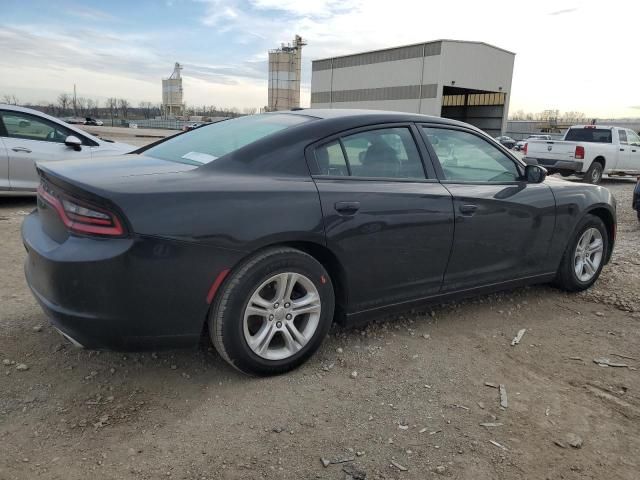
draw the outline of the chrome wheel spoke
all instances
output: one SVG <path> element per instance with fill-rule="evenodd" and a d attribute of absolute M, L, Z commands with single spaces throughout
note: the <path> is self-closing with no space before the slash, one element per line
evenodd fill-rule
<path fill-rule="evenodd" d="M 256 292 L 252 297 L 250 301 L 250 304 L 254 306 L 260 307 L 265 310 L 265 311 L 271 307 L 271 302 L 268 300 L 263 298 L 260 294 L 260 292 Z"/>
<path fill-rule="evenodd" d="M 280 302 L 287 300 L 290 300 L 291 293 L 297 281 L 298 275 L 294 273 L 284 273 L 277 276 L 276 283 L 276 290 L 275 301 Z"/>
<path fill-rule="evenodd" d="M 599 252 L 603 250 L 603 244 L 602 240 L 598 239 L 595 240 L 595 241 L 590 244 L 589 245 L 586 250 L 586 254 L 590 255 L 594 253 Z"/>
<path fill-rule="evenodd" d="M 596 268 L 593 264 L 591 260 L 592 259 L 586 258 L 584 262 L 584 270 L 585 268 L 587 275 L 588 273 L 591 277 L 596 272 Z"/>
<path fill-rule="evenodd" d="M 264 317 L 268 317 L 269 313 L 267 309 L 260 306 L 260 307 L 253 305 L 251 305 L 247 307 L 246 311 L 246 315 L 251 315 Z"/>
<path fill-rule="evenodd" d="M 281 332 L 283 336 L 285 344 L 285 348 L 291 356 L 300 350 L 304 344 L 301 344 L 297 342 L 288 328 L 283 328 Z"/>
<path fill-rule="evenodd" d="M 287 322 L 286 327 L 287 333 L 289 333 L 293 338 L 300 346 L 304 346 L 307 342 L 307 338 L 300 332 L 293 322 L 289 321 L 291 322 Z"/>
<path fill-rule="evenodd" d="M 294 315 L 302 315 L 300 314 L 319 312 L 321 307 L 320 306 L 319 297 L 314 294 L 308 294 L 303 297 L 292 302 L 292 310 Z"/>
<path fill-rule="evenodd" d="M 272 322 L 264 323 L 263 326 L 252 339 L 250 345 L 255 352 L 259 354 L 263 353 L 267 349 L 273 338 L 276 331 L 277 330 Z"/>

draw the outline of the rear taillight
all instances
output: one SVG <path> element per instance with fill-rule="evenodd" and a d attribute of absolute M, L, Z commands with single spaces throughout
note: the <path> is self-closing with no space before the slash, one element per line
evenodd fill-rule
<path fill-rule="evenodd" d="M 523 149 L 524 156 L 525 155 L 527 155 L 528 147 L 528 143 L 525 143 Z"/>
<path fill-rule="evenodd" d="M 56 210 L 61 219 L 64 224 L 70 231 L 83 234 L 89 234 L 109 236 L 121 236 L 125 233 L 122 224 L 116 215 L 104 209 L 76 199 L 61 195 L 56 195 L 44 189 L 41 184 L 38 189 L 38 194 L 42 199 Z"/>
<path fill-rule="evenodd" d="M 584 147 L 582 146 L 576 146 L 575 151 L 575 159 L 580 159 L 580 160 L 584 159 L 585 153 Z"/>

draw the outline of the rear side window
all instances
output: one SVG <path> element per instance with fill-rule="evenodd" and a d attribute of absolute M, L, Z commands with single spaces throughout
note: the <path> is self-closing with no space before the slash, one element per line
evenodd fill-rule
<path fill-rule="evenodd" d="M 397 127 L 365 131 L 350 135 L 321 146 L 315 149 L 315 157 L 321 175 L 332 175 L 375 178 L 425 179 L 425 173 L 417 147 L 409 128 L 403 127 Z"/>
<path fill-rule="evenodd" d="M 175 137 L 145 151 L 146 155 L 170 161 L 199 165 L 209 163 L 221 157 L 274 133 L 314 120 L 314 118 L 302 115 L 282 114 L 268 114 L 266 115 L 252 115 L 224 121 L 201 127 L 184 134 Z"/>
<path fill-rule="evenodd" d="M 626 131 L 622 130 L 618 130 L 619 136 L 619 140 L 621 144 L 627 144 L 627 136 Z"/>
<path fill-rule="evenodd" d="M 565 141 L 576 141 L 598 143 L 612 143 L 612 131 L 609 129 L 603 129 L 584 127 L 579 128 L 573 128 L 569 129 L 565 137 Z"/>

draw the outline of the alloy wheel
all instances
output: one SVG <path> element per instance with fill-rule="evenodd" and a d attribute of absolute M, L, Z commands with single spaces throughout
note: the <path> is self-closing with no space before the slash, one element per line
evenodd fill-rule
<path fill-rule="evenodd" d="M 245 309 L 243 323 L 244 337 L 249 347 L 256 355 L 268 360 L 283 360 L 296 354 L 311 340 L 319 324 L 321 309 L 321 302 L 319 293 L 312 281 L 303 274 L 292 272 L 284 272 L 272 276 L 256 288 L 250 298 Z"/>
<path fill-rule="evenodd" d="M 577 278 L 582 282 L 589 282 L 596 274 L 602 261 L 604 249 L 604 244 L 601 232 L 596 228 L 591 227 L 582 234 L 576 246 L 574 257 L 574 270 Z"/>

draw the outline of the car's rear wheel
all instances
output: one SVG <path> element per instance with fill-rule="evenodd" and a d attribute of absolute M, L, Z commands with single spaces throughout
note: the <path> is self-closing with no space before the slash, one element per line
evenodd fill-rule
<path fill-rule="evenodd" d="M 555 282 L 558 287 L 568 291 L 580 291 L 589 288 L 598 278 L 604 265 L 608 248 L 608 236 L 606 227 L 601 219 L 592 215 L 586 215 L 579 223 L 564 253 Z"/>
<path fill-rule="evenodd" d="M 601 163 L 597 161 L 594 161 L 589 168 L 584 176 L 584 180 L 589 183 L 593 184 L 597 184 L 601 181 L 603 173 L 603 167 Z"/>
<path fill-rule="evenodd" d="M 317 350 L 330 328 L 334 311 L 334 293 L 331 279 L 322 265 L 310 255 L 292 248 L 272 248 L 256 254 L 237 268 L 224 283 L 212 307 L 209 318 L 209 330 L 212 341 L 216 349 L 225 360 L 244 373 L 258 375 L 269 375 L 287 372 L 303 363 Z"/>

